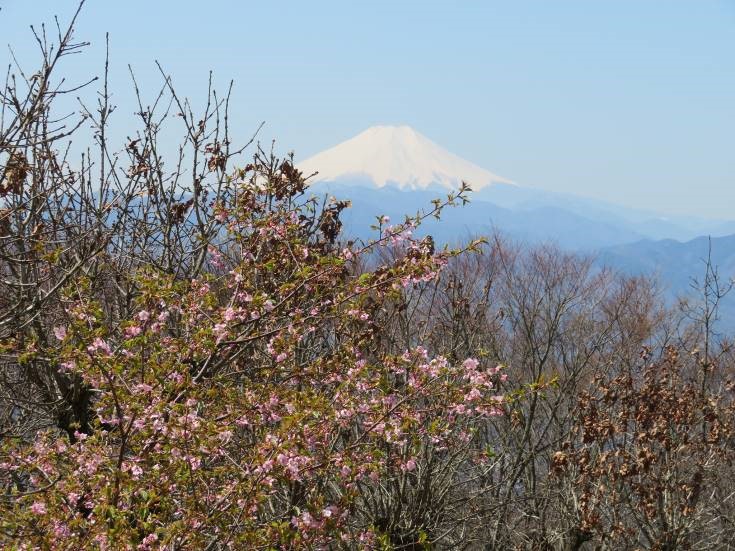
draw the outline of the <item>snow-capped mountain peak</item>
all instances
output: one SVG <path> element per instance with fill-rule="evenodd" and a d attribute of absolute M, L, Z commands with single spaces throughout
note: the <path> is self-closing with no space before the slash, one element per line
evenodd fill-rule
<path fill-rule="evenodd" d="M 437 186 L 452 190 L 457 190 L 463 180 L 475 190 L 497 183 L 513 183 L 449 152 L 408 126 L 375 126 L 338 145 L 299 163 L 298 167 L 306 176 L 318 172 L 311 182 L 337 182 L 370 183 L 378 188 L 393 184 L 401 189 L 417 190 Z"/>

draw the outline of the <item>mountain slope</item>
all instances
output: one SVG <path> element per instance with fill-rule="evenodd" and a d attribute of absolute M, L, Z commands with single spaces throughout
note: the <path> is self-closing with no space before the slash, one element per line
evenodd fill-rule
<path fill-rule="evenodd" d="M 711 262 L 716 268 L 721 279 L 720 284 L 726 286 L 735 276 L 735 234 L 717 238 L 700 237 L 683 243 L 669 239 L 657 241 L 647 240 L 605 248 L 599 252 L 598 263 L 612 266 L 632 275 L 645 274 L 655 277 L 664 285 L 668 297 L 672 299 L 681 296 L 689 297 L 693 300 L 701 300 L 692 286 L 693 277 L 701 284 L 704 278 L 706 263 L 711 245 Z M 720 312 L 723 327 L 735 328 L 735 290 L 722 301 Z"/>
<path fill-rule="evenodd" d="M 677 291 L 686 291 L 690 286 L 692 276 L 700 279 L 704 272 L 710 241 L 707 237 L 700 237 L 686 242 L 669 239 L 656 241 L 648 240 L 605 248 L 600 251 L 599 256 L 600 261 L 620 268 L 630 273 L 647 273 L 659 276 Z M 735 276 L 735 235 L 711 238 L 711 261 L 718 268 L 725 281 Z"/>

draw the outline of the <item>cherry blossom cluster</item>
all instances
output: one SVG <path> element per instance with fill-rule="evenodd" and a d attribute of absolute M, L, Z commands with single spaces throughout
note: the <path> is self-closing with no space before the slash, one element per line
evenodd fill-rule
<path fill-rule="evenodd" d="M 214 216 L 229 229 L 227 238 L 207 250 L 209 270 L 189 281 L 146 268 L 130 276 L 137 290 L 131 310 L 112 324 L 101 306 L 86 296 L 83 276 L 69 288 L 65 319 L 54 326 L 51 345 L 24 344 L 26 358 L 44 358 L 50 371 L 68 387 L 88 396 L 90 422 L 69 436 L 50 428 L 39 431 L 32 442 L 2 442 L 0 480 L 14 489 L 0 506 L 3 532 L 22 535 L 27 547 L 80 549 L 247 548 L 279 544 L 290 548 L 371 547 L 383 536 L 373 520 L 359 511 L 368 494 L 411 477 L 429 476 L 429 458 L 472 447 L 473 435 L 486 419 L 504 413 L 498 386 L 505 378 L 502 368 L 474 358 L 456 360 L 419 346 L 397 354 L 375 344 L 388 337 L 377 320 L 382 307 L 401 296 L 405 289 L 437 279 L 455 251 L 439 251 L 412 236 L 418 220 L 384 230 L 378 241 L 361 246 L 334 243 L 334 214 L 315 225 L 306 214 L 310 204 L 297 205 L 288 194 L 242 184 L 242 193 L 232 205 L 218 204 Z M 395 259 L 360 273 L 351 269 L 357 260 L 390 245 L 403 247 Z"/>

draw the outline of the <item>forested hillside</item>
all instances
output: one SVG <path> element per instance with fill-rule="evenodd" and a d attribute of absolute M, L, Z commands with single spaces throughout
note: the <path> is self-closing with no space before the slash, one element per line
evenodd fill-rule
<path fill-rule="evenodd" d="M 711 325 L 718 305 L 711 292 L 685 312 L 669 308 L 652 281 L 597 268 L 592 259 L 548 246 L 518 246 L 491 235 L 450 249 L 419 230 L 423 222 L 458 210 L 473 194 L 463 185 L 402 220 L 378 216 L 364 240 L 344 237 L 341 219 L 349 204 L 311 192 L 308 179 L 275 147 L 237 141 L 241 129 L 230 128 L 228 96 L 209 88 L 208 102 L 198 110 L 162 69 L 160 88 L 151 98 L 138 93 L 137 133 L 115 144 L 108 131 L 115 112 L 104 66 L 96 103 L 69 106 L 83 84 L 64 80 L 65 68 L 85 47 L 74 34 L 74 21 L 67 27 L 37 35 L 40 63 L 31 69 L 12 65 L 0 97 L 0 546 L 9 549 L 609 549 L 727 549 L 735 538 L 735 412 L 732 345 Z M 176 148 L 168 140 L 175 132 L 181 138 Z"/>

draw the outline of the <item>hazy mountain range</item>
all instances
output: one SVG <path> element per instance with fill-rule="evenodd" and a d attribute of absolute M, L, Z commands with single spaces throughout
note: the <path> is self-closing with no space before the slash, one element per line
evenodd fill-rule
<path fill-rule="evenodd" d="M 701 276 L 708 251 L 708 237 L 712 237 L 712 258 L 725 281 L 735 275 L 735 220 L 714 220 L 691 216 L 664 216 L 652 210 L 630 208 L 589 198 L 528 187 L 486 170 L 447 151 L 408 126 L 377 126 L 298 164 L 306 175 L 314 175 L 310 180 L 313 193 L 325 193 L 352 200 L 353 206 L 345 215 L 346 232 L 364 239 L 372 234 L 369 228 L 379 213 L 399 222 L 402 216 L 430 206 L 430 201 L 459 188 L 463 180 L 473 188 L 470 205 L 445 211 L 440 224 L 429 222 L 422 231 L 432 234 L 437 241 L 457 242 L 471 235 L 486 234 L 496 230 L 515 239 L 528 242 L 554 242 L 563 248 L 596 254 L 600 261 L 631 274 L 644 273 L 658 277 L 671 297 L 689 292 L 691 278 Z M 731 296 L 723 307 L 723 317 L 735 328 L 735 296 Z"/>

